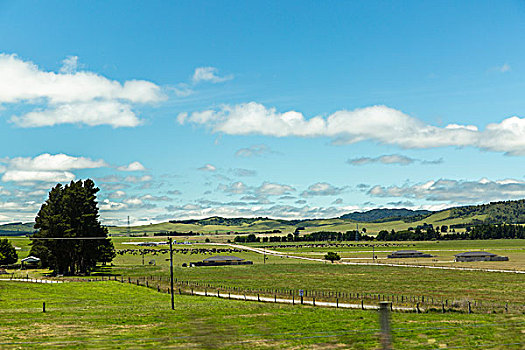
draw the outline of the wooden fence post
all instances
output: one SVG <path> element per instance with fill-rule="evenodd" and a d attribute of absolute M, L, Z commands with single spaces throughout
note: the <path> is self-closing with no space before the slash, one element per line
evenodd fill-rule
<path fill-rule="evenodd" d="M 391 338 L 390 319 L 390 313 L 391 303 L 387 302 L 380 302 L 379 314 L 381 331 L 380 335 L 380 339 L 381 345 L 383 350 L 391 350 L 392 348 Z"/>

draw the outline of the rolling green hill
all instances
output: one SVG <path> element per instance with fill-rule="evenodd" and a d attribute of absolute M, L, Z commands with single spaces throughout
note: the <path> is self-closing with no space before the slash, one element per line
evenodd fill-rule
<path fill-rule="evenodd" d="M 200 220 L 175 220 L 164 223 L 142 226 L 130 227 L 129 233 L 133 235 L 172 231 L 183 232 L 196 232 L 206 234 L 271 233 L 276 230 L 281 234 L 293 233 L 298 227 L 304 228 L 304 233 L 319 231 L 335 231 L 344 232 L 350 230 L 355 230 L 357 225 L 360 229 L 365 228 L 370 233 L 376 233 L 382 230 L 403 230 L 425 224 L 431 224 L 435 226 L 448 226 L 457 230 L 462 230 L 467 226 L 471 226 L 482 223 L 525 223 L 525 200 L 497 202 L 481 205 L 457 207 L 435 212 L 421 210 L 415 211 L 404 209 L 375 209 L 366 212 L 346 214 L 338 218 L 324 219 L 292 220 L 275 219 L 259 217 L 255 218 L 232 218 L 212 217 Z M 110 233 L 116 235 L 127 235 L 128 227 L 109 227 Z"/>
<path fill-rule="evenodd" d="M 110 234 L 115 235 L 139 235 L 163 232 L 188 232 L 208 234 L 235 234 L 239 233 L 280 234 L 286 234 L 294 232 L 298 227 L 302 227 L 305 233 L 320 231 L 336 231 L 341 232 L 364 228 L 370 233 L 376 233 L 382 230 L 403 230 L 425 224 L 431 224 L 435 226 L 448 226 L 457 230 L 462 230 L 467 226 L 471 226 L 482 223 L 525 223 L 525 198 L 524 200 L 496 202 L 480 205 L 457 207 L 435 212 L 421 210 L 415 211 L 404 209 L 376 209 L 359 213 L 355 212 L 343 215 L 339 218 L 321 219 L 293 220 L 273 219 L 265 217 L 249 218 L 232 218 L 214 217 L 198 220 L 175 220 L 157 224 L 129 227 L 108 227 Z M 32 234 L 34 223 L 18 223 L 0 225 L 0 236 Z"/>
<path fill-rule="evenodd" d="M 339 218 L 353 220 L 359 222 L 376 222 L 393 221 L 397 219 L 408 218 L 416 216 L 423 218 L 432 214 L 432 211 L 424 210 L 411 210 L 402 208 L 404 209 L 375 209 L 363 212 L 355 212 L 343 215 Z"/>
<path fill-rule="evenodd" d="M 29 223 L 16 222 L 12 223 L 9 223 L 0 225 L 0 235 L 3 236 L 19 236 L 33 233 L 35 231 L 33 225 L 34 227 L 34 223 Z"/>

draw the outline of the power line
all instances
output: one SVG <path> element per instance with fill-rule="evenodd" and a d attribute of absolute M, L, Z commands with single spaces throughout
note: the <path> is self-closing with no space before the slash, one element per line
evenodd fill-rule
<path fill-rule="evenodd" d="M 90 240 L 103 239 L 107 239 L 111 237 L 30 237 L 31 240 Z"/>

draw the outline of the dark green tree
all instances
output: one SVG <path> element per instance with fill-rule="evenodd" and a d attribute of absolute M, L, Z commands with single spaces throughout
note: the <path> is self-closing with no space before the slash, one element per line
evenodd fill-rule
<path fill-rule="evenodd" d="M 99 190 L 91 179 L 83 181 L 73 181 L 65 187 L 58 183 L 50 192 L 48 198 L 41 208 L 35 220 L 35 227 L 38 231 L 32 236 L 32 248 L 30 254 L 41 258 L 43 267 L 49 267 L 57 274 L 71 275 L 80 274 L 89 274 L 96 266 L 97 262 L 109 262 L 114 256 L 114 249 L 112 243 L 107 237 L 107 229 L 100 224 L 96 194 Z"/>
<path fill-rule="evenodd" d="M 13 264 L 17 262 L 18 258 L 18 256 L 15 249 L 12 245 L 10 241 L 7 239 L 0 239 L 0 265 L 4 265 Z"/>
<path fill-rule="evenodd" d="M 332 263 L 341 259 L 339 255 L 337 253 L 333 252 L 327 252 L 324 257 L 325 260 L 329 260 Z"/>

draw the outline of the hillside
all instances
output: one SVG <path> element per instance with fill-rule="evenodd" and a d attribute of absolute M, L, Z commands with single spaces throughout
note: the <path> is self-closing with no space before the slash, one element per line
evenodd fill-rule
<path fill-rule="evenodd" d="M 357 212 L 349 213 L 337 218 L 295 220 L 273 219 L 265 217 L 249 218 L 234 218 L 212 217 L 204 219 L 176 220 L 157 224 L 129 227 L 129 235 L 151 234 L 161 232 L 194 232 L 208 234 L 262 233 L 270 234 L 274 233 L 285 234 L 294 232 L 298 227 L 303 227 L 305 233 L 319 231 L 334 231 L 343 232 L 356 229 L 357 224 L 361 229 L 366 228 L 368 233 L 376 233 L 382 230 L 403 230 L 425 224 L 431 224 L 435 226 L 445 225 L 462 231 L 465 227 L 483 223 L 525 223 L 525 200 L 496 202 L 480 205 L 457 207 L 435 212 L 423 210 L 395 209 L 375 209 L 363 212 Z M 23 235 L 32 233 L 34 223 L 22 223 L 18 222 L 0 225 L 0 236 Z M 110 234 L 115 235 L 128 235 L 128 227 L 108 227 Z"/>
<path fill-rule="evenodd" d="M 402 208 L 404 209 L 375 209 L 363 212 L 355 212 L 347 214 L 341 216 L 340 219 L 348 219 L 359 222 L 370 222 L 393 221 L 408 217 L 413 217 L 415 216 L 422 217 L 431 215 L 433 212 L 426 210 L 412 210 Z"/>
<path fill-rule="evenodd" d="M 19 236 L 33 233 L 35 231 L 33 225 L 34 227 L 34 223 L 29 223 L 16 222 L 12 223 L 9 223 L 0 225 L 0 235 L 3 236 Z"/>

